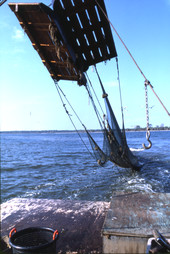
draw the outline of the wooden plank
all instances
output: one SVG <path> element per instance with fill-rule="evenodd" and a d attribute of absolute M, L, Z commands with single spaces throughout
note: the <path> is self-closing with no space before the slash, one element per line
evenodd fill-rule
<path fill-rule="evenodd" d="M 97 6 L 95 0 L 61 0 L 63 1 L 56 0 L 54 3 L 54 11 L 43 4 L 20 4 L 22 3 L 8 4 L 17 17 L 21 25 L 27 34 L 31 41 L 44 63 L 53 78 L 59 80 L 60 75 L 61 76 L 69 79 L 74 76 L 74 80 L 79 80 L 79 73 L 85 72 L 89 66 L 106 60 L 116 56 L 116 52 L 109 24 L 108 22 Z M 56 26 L 55 37 L 60 41 L 60 45 L 55 44 L 49 33 L 49 26 L 51 22 Z M 98 0 L 105 12 L 106 10 L 103 0 Z M 54 66 L 51 61 L 61 62 L 62 63 Z M 56 53 L 60 51 L 60 57 L 58 53 Z M 69 69 L 68 66 L 68 60 L 69 62 Z"/>
<path fill-rule="evenodd" d="M 103 253 L 146 253 L 147 242 L 150 237 L 153 236 L 153 229 L 158 229 L 166 238 L 170 237 L 170 193 L 151 193 L 140 192 L 136 193 L 116 193 L 112 198 L 109 209 L 106 216 L 102 231 L 103 237 Z"/>
<path fill-rule="evenodd" d="M 9 5 L 12 11 L 14 12 L 20 23 L 20 24 L 28 36 L 31 41 L 34 48 L 40 56 L 44 64 L 47 68 L 52 78 L 58 80 L 63 79 L 70 80 L 74 80 L 79 81 L 78 71 L 79 70 L 75 71 L 76 67 L 70 64 L 68 69 L 68 63 L 69 53 L 67 49 L 64 45 L 60 47 L 60 51 L 61 57 L 60 59 L 57 57 L 56 48 L 50 36 L 49 31 L 49 26 L 52 20 L 44 11 L 41 7 L 41 4 L 25 4 L 19 3 L 12 4 L 10 3 Z"/>
<path fill-rule="evenodd" d="M 126 234 L 134 233 L 140 235 L 152 235 L 152 228 L 157 225 L 161 229 L 164 231 L 169 230 L 170 226 L 170 221 L 167 216 L 170 216 L 170 193 L 128 193 L 126 194 L 113 196 L 111 201 L 110 208 L 108 212 L 103 231 L 106 233 L 113 232 L 117 232 L 121 233 Z M 149 226 L 152 225 L 152 227 Z"/>

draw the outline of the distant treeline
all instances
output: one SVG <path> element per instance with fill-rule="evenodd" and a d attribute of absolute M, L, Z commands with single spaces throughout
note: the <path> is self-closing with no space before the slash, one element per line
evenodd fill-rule
<path fill-rule="evenodd" d="M 62 132 L 69 133 L 74 133 L 77 131 L 73 130 L 33 130 L 35 131 L 31 130 L 30 131 L 26 130 L 28 131 L 0 131 L 0 133 L 31 133 L 29 132 L 34 133 L 64 133 Z M 150 130 L 153 131 L 169 131 L 170 129 L 170 127 L 164 126 L 166 127 L 150 127 Z M 126 128 L 126 131 L 146 131 L 146 126 L 145 128 L 138 126 L 134 127 L 136 128 Z M 89 130 L 89 132 L 101 132 L 101 130 L 97 129 L 93 129 Z M 85 132 L 85 130 L 78 130 L 78 132 Z"/>
<path fill-rule="evenodd" d="M 158 127 L 150 127 L 150 130 L 152 131 L 156 130 L 161 131 L 165 130 L 163 131 L 167 130 L 170 130 L 170 127 L 166 126 L 165 127 L 161 127 L 157 126 Z M 145 128 L 142 127 L 138 127 L 138 126 L 134 128 L 126 128 L 126 131 L 145 131 L 146 130 L 146 126 Z"/>

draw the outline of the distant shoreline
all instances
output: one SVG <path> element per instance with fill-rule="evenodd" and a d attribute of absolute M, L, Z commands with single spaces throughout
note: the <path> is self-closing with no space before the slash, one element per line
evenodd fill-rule
<path fill-rule="evenodd" d="M 25 130 L 21 131 L 23 130 L 19 130 L 17 131 L 0 131 L 0 133 L 76 133 L 76 131 L 74 130 Z M 139 132 L 146 131 L 146 128 L 128 128 L 124 130 L 127 132 Z M 154 128 L 150 128 L 150 131 L 170 131 L 170 127 L 152 127 Z M 101 130 L 97 129 L 94 129 L 90 130 L 87 131 L 91 132 L 101 132 Z M 86 131 L 84 130 L 78 130 L 78 132 L 80 132 L 84 133 Z"/>

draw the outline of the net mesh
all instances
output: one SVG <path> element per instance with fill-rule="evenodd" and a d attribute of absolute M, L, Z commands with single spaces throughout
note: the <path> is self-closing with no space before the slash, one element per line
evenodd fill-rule
<path fill-rule="evenodd" d="M 106 120 L 105 118 L 106 125 L 106 127 L 104 123 L 104 127 L 102 131 L 103 137 L 103 147 L 101 150 L 98 146 L 94 140 L 88 132 L 88 135 L 92 149 L 98 162 L 102 161 L 102 164 L 109 160 L 119 166 L 125 168 L 131 168 L 138 169 L 139 167 L 138 161 L 137 159 L 132 153 L 129 148 L 127 144 L 124 126 L 122 130 L 121 130 L 118 124 L 115 116 L 111 106 L 104 88 L 99 76 L 98 76 L 102 88 L 104 101 L 105 101 L 105 105 L 107 114 Z"/>

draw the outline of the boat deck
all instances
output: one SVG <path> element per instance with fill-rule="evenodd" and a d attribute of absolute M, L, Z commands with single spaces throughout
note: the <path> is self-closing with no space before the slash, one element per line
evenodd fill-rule
<path fill-rule="evenodd" d="M 109 207 L 109 202 L 105 202 L 79 201 L 47 199 L 19 198 L 15 198 L 6 202 L 1 205 L 1 216 L 2 220 L 1 227 L 1 236 L 8 236 L 11 229 L 15 227 L 17 231 L 30 227 L 49 227 L 55 230 L 57 229 L 59 232 L 59 239 L 57 240 L 56 253 L 75 253 L 79 252 L 84 253 L 102 253 L 102 240 L 101 231 L 105 216 L 107 211 Z"/>
<path fill-rule="evenodd" d="M 137 193 L 116 193 L 112 198 L 109 209 L 106 216 L 105 221 L 102 232 L 103 236 L 103 253 L 146 253 L 147 242 L 150 237 L 153 237 L 153 229 L 156 229 L 160 232 L 165 236 L 169 238 L 170 236 L 170 193 L 151 193 L 139 192 Z"/>
<path fill-rule="evenodd" d="M 152 230 L 156 229 L 166 237 L 170 239 L 170 193 L 149 193 L 142 192 L 138 193 L 114 193 L 111 202 L 104 202 L 82 201 L 60 200 L 17 198 L 12 199 L 6 202 L 1 205 L 2 220 L 1 227 L 1 236 L 8 235 L 14 226 L 18 231 L 28 227 L 50 227 L 59 230 L 60 234 L 57 244 L 56 253 L 83 253 L 146 253 L 148 239 L 153 236 Z"/>

